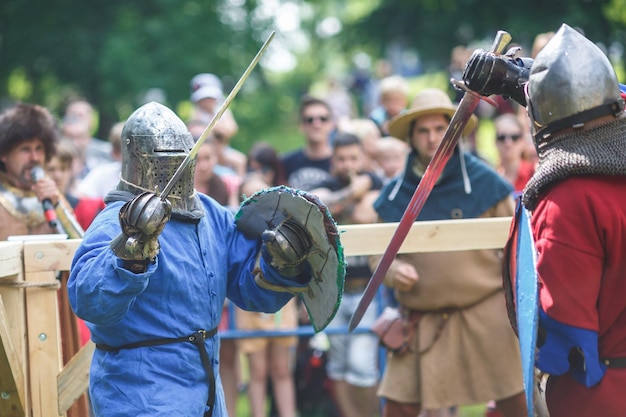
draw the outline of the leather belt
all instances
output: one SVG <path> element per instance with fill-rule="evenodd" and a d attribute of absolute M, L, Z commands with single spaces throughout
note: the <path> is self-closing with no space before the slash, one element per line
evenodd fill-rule
<path fill-rule="evenodd" d="M 193 344 L 198 348 L 203 366 L 207 374 L 207 378 L 209 386 L 207 405 L 207 409 L 203 417 L 211 417 L 215 405 L 216 389 L 215 375 L 211 363 L 204 341 L 209 338 L 214 337 L 217 333 L 217 327 L 209 331 L 200 330 L 190 335 L 178 338 L 163 338 L 122 345 L 124 346 L 115 347 L 105 344 L 96 343 L 96 348 L 108 352 L 117 352 L 123 349 L 132 349 L 144 347 L 149 347 L 177 343 L 188 342 Z"/>

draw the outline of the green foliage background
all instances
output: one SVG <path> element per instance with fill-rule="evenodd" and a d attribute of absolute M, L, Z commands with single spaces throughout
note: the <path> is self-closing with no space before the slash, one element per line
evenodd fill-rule
<path fill-rule="evenodd" d="M 136 0 L 131 2 L 122 0 L 9 0 L 0 3 L 0 109 L 18 101 L 34 102 L 46 105 L 57 115 L 61 115 L 68 100 L 76 96 L 86 97 L 99 111 L 99 128 L 95 135 L 105 138 L 112 124 L 127 117 L 143 100 L 147 92 L 156 87 L 165 93 L 165 102 L 184 118 L 189 111 L 189 79 L 198 72 L 214 72 L 223 79 L 227 91 L 233 86 L 272 29 L 276 30 L 275 14 L 281 9 L 271 5 L 298 6 L 300 29 L 307 39 L 308 48 L 294 52 L 297 64 L 291 72 L 273 73 L 261 62 L 232 105 L 241 131 L 232 144 L 245 152 L 257 139 L 269 141 L 282 151 L 300 146 L 296 120 L 297 105 L 301 96 L 330 76 L 344 79 L 354 68 L 354 57 L 363 53 L 374 60 L 388 56 L 391 48 L 399 46 L 417 53 L 427 74 L 446 71 L 451 49 L 457 45 L 478 45 L 490 41 L 497 30 L 504 29 L 511 33 L 515 42 L 528 47 L 537 33 L 558 29 L 562 22 L 581 28 L 593 40 L 608 46 L 614 42 L 625 44 L 626 0 L 610 0 L 502 2 L 498 0 L 277 0 Z M 330 16 L 341 21 L 341 31 L 332 36 L 320 34 L 319 25 Z M 294 35 L 277 30 L 277 38 L 287 41 Z"/>

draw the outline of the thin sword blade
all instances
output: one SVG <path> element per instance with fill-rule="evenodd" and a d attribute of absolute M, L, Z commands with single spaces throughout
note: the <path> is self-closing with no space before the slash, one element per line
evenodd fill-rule
<path fill-rule="evenodd" d="M 354 330 L 360 321 L 383 281 L 385 275 L 407 236 L 415 220 L 421 211 L 435 183 L 451 156 L 454 150 L 461 132 L 477 106 L 480 99 L 470 94 L 465 94 L 462 99 L 445 134 L 444 138 L 435 153 L 415 191 L 381 259 L 376 268 L 350 321 L 349 330 Z"/>
<path fill-rule="evenodd" d="M 264 53 L 275 36 L 275 32 L 272 32 L 242 75 L 222 104 L 207 127 L 204 130 L 190 151 L 186 156 L 179 166 L 162 191 L 160 195 L 161 200 L 164 200 L 170 193 L 182 174 L 192 161 L 209 134 L 221 117 L 241 88 L 243 84 L 257 64 Z"/>

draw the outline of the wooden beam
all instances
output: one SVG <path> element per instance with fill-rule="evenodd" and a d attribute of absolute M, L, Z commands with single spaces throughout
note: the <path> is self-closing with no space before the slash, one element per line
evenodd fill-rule
<path fill-rule="evenodd" d="M 35 287 L 26 289 L 26 314 L 28 326 L 27 332 L 28 346 L 28 369 L 31 398 L 30 399 L 31 411 L 33 416 L 56 416 L 58 407 L 57 376 L 62 367 L 61 341 L 59 323 L 58 295 L 56 290 L 49 288 L 40 288 Z M 48 272 L 33 272 L 25 274 L 25 282 L 32 285 L 47 284 L 55 281 L 55 271 Z M 36 253 L 29 253 L 25 245 L 24 257 L 26 266 L 30 259 L 40 254 Z"/>
<path fill-rule="evenodd" d="M 6 313 L 4 304 L 0 295 L 0 416 L 7 417 L 22 417 L 26 415 L 24 398 L 25 396 L 24 388 L 25 386 L 24 382 L 23 363 L 20 359 L 20 354 L 16 351 L 11 339 L 8 322 L 8 317 Z"/>
<path fill-rule="evenodd" d="M 399 251 L 401 253 L 436 252 L 481 249 L 495 249 L 504 247 L 510 226 L 511 218 L 506 216 L 499 218 L 487 218 L 456 220 L 432 221 L 415 222 Z M 345 255 L 378 255 L 383 254 L 397 227 L 398 223 L 379 223 L 366 225 L 339 225 L 338 227 Z"/>
<path fill-rule="evenodd" d="M 6 330 L 14 353 L 20 366 L 21 378 L 13 374 L 22 405 L 25 410 L 29 410 L 30 404 L 29 395 L 29 387 L 26 380 L 27 348 L 26 334 L 25 295 L 24 289 L 8 286 L 15 282 L 23 282 L 23 242 L 0 242 L 0 297 L 2 297 L 3 306 L 2 310 L 5 317 Z M 4 355 L 12 355 L 5 351 Z M 7 349 L 7 343 L 3 348 Z M 5 415 L 1 411 L 0 415 Z"/>
<path fill-rule="evenodd" d="M 95 344 L 89 341 L 65 366 L 57 378 L 59 401 L 59 414 L 65 413 L 83 393 L 87 390 L 89 381 L 89 373 L 92 356 L 95 349 Z"/>
<path fill-rule="evenodd" d="M 58 375 L 63 367 L 62 330 L 59 303 L 67 298 L 57 292 L 67 289 L 54 290 L 50 288 L 33 288 L 26 289 L 27 318 L 29 318 L 28 335 L 30 360 L 30 382 L 31 392 L 38 392 L 37 398 L 32 398 L 32 411 L 35 416 L 44 414 L 38 414 L 38 410 L 45 410 L 45 415 L 57 415 L 50 411 L 55 409 L 62 415 L 84 415 L 84 413 L 76 414 L 77 408 L 67 409 L 72 403 L 60 412 L 58 385 Z M 24 268 L 27 284 L 60 284 L 58 271 L 66 271 L 70 269 L 74 253 L 81 240 L 39 241 L 24 241 Z M 63 335 L 63 346 L 67 347 L 72 341 L 71 334 L 67 333 Z M 47 320 L 37 320 L 35 327 L 31 323 L 30 317 L 47 317 Z M 69 306 L 65 304 L 63 311 L 69 311 Z M 68 348 L 72 355 L 75 350 Z M 83 408 L 87 413 L 87 404 Z M 75 319 L 73 314 L 70 323 Z M 64 332 L 71 330 L 65 327 Z"/>
<path fill-rule="evenodd" d="M 23 244 L 20 242 L 0 242 L 0 279 L 9 278 L 21 273 L 23 268 L 22 255 Z"/>
<path fill-rule="evenodd" d="M 81 241 L 80 239 L 74 239 L 72 240 L 48 241 L 40 241 L 24 242 L 25 272 L 60 271 L 68 271 L 70 268 L 74 253 Z M 28 252 L 28 258 L 26 257 Z"/>

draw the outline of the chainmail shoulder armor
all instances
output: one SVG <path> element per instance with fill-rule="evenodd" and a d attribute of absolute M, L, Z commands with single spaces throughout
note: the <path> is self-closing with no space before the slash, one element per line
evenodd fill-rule
<path fill-rule="evenodd" d="M 533 211 L 542 192 L 558 181 L 574 176 L 589 175 L 605 175 L 626 176 L 626 118 L 621 118 L 615 121 L 601 125 L 586 131 L 575 132 L 570 134 L 546 139 L 539 144 L 538 148 L 539 164 L 535 173 L 526 186 L 523 195 L 523 202 L 529 210 Z"/>

